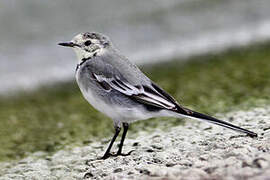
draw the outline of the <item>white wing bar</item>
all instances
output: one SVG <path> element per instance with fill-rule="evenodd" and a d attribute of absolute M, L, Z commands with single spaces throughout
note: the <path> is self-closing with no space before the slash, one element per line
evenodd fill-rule
<path fill-rule="evenodd" d="M 116 90 L 124 94 L 124 95 L 132 97 L 143 103 L 148 104 L 149 104 L 167 109 L 173 109 L 177 106 L 172 102 L 170 101 L 151 86 L 152 87 L 143 88 L 145 87 L 141 85 L 135 86 L 130 84 L 130 83 L 122 81 L 119 77 L 113 77 L 109 78 L 102 76 L 104 75 L 99 75 L 93 74 L 97 81 L 101 83 L 107 83 L 111 88 Z"/>

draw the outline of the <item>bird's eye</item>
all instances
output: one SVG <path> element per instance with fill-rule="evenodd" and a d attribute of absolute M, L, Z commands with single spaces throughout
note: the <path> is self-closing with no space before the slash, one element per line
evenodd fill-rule
<path fill-rule="evenodd" d="M 93 43 L 89 40 L 85 42 L 84 45 L 87 46 L 91 45 Z"/>

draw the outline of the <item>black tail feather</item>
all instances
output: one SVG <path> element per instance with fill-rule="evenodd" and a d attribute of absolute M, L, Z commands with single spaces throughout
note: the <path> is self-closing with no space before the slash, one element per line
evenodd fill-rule
<path fill-rule="evenodd" d="M 192 117 L 207 121 L 211 123 L 215 124 L 231 129 L 239 132 L 246 133 L 248 136 L 253 137 L 257 137 L 257 133 L 255 133 L 253 132 L 242 128 L 229 123 L 215 118 L 201 113 L 197 112 L 184 108 L 183 109 L 181 108 L 182 109 L 179 113 L 183 114 L 183 115 Z M 185 112 L 182 111 L 185 110 Z"/>

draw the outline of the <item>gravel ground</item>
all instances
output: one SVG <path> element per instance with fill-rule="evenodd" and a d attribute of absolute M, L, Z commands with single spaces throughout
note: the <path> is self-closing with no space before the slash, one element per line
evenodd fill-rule
<path fill-rule="evenodd" d="M 256 179 L 260 180 L 265 179 L 270 179 L 270 107 L 266 108 L 258 108 L 248 111 L 243 111 L 233 112 L 220 116 L 224 119 L 240 126 L 254 131 L 259 134 L 259 138 L 251 138 L 244 135 L 207 123 L 202 123 L 192 120 L 187 120 L 185 126 L 180 126 L 171 128 L 165 132 L 157 129 L 153 132 L 141 132 L 137 134 L 128 135 L 124 148 L 125 152 L 135 150 L 130 156 L 122 157 L 113 157 L 106 160 L 98 160 L 97 157 L 102 156 L 107 146 L 109 139 L 98 142 L 91 143 L 84 147 L 79 147 L 68 150 L 61 150 L 53 155 L 49 156 L 42 152 L 37 152 L 26 158 L 17 162 L 0 163 L 0 180 L 13 179 L 122 179 L 183 179 Z"/>

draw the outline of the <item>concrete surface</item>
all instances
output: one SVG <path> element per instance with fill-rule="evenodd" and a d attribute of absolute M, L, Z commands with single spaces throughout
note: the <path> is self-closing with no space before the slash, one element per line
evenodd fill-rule
<path fill-rule="evenodd" d="M 113 157 L 106 160 L 98 160 L 97 158 L 103 155 L 109 141 L 109 139 L 105 139 L 100 142 L 94 142 L 84 147 L 71 148 L 60 151 L 52 155 L 48 155 L 42 152 L 37 152 L 24 159 L 17 162 L 0 163 L 0 180 L 17 179 L 122 179 L 167 179 L 238 179 L 248 179 L 263 180 L 270 179 L 270 107 L 265 108 L 256 108 L 249 111 L 244 111 L 232 112 L 225 115 L 219 115 L 219 117 L 231 122 L 242 127 L 256 132 L 259 134 L 258 138 L 251 138 L 244 135 L 207 123 L 191 120 L 186 120 L 186 125 L 171 128 L 165 132 L 157 129 L 153 132 L 141 132 L 137 134 L 128 134 L 124 148 L 124 152 L 135 150 L 130 156 L 124 157 Z M 114 152 L 118 147 L 114 147 Z"/>

